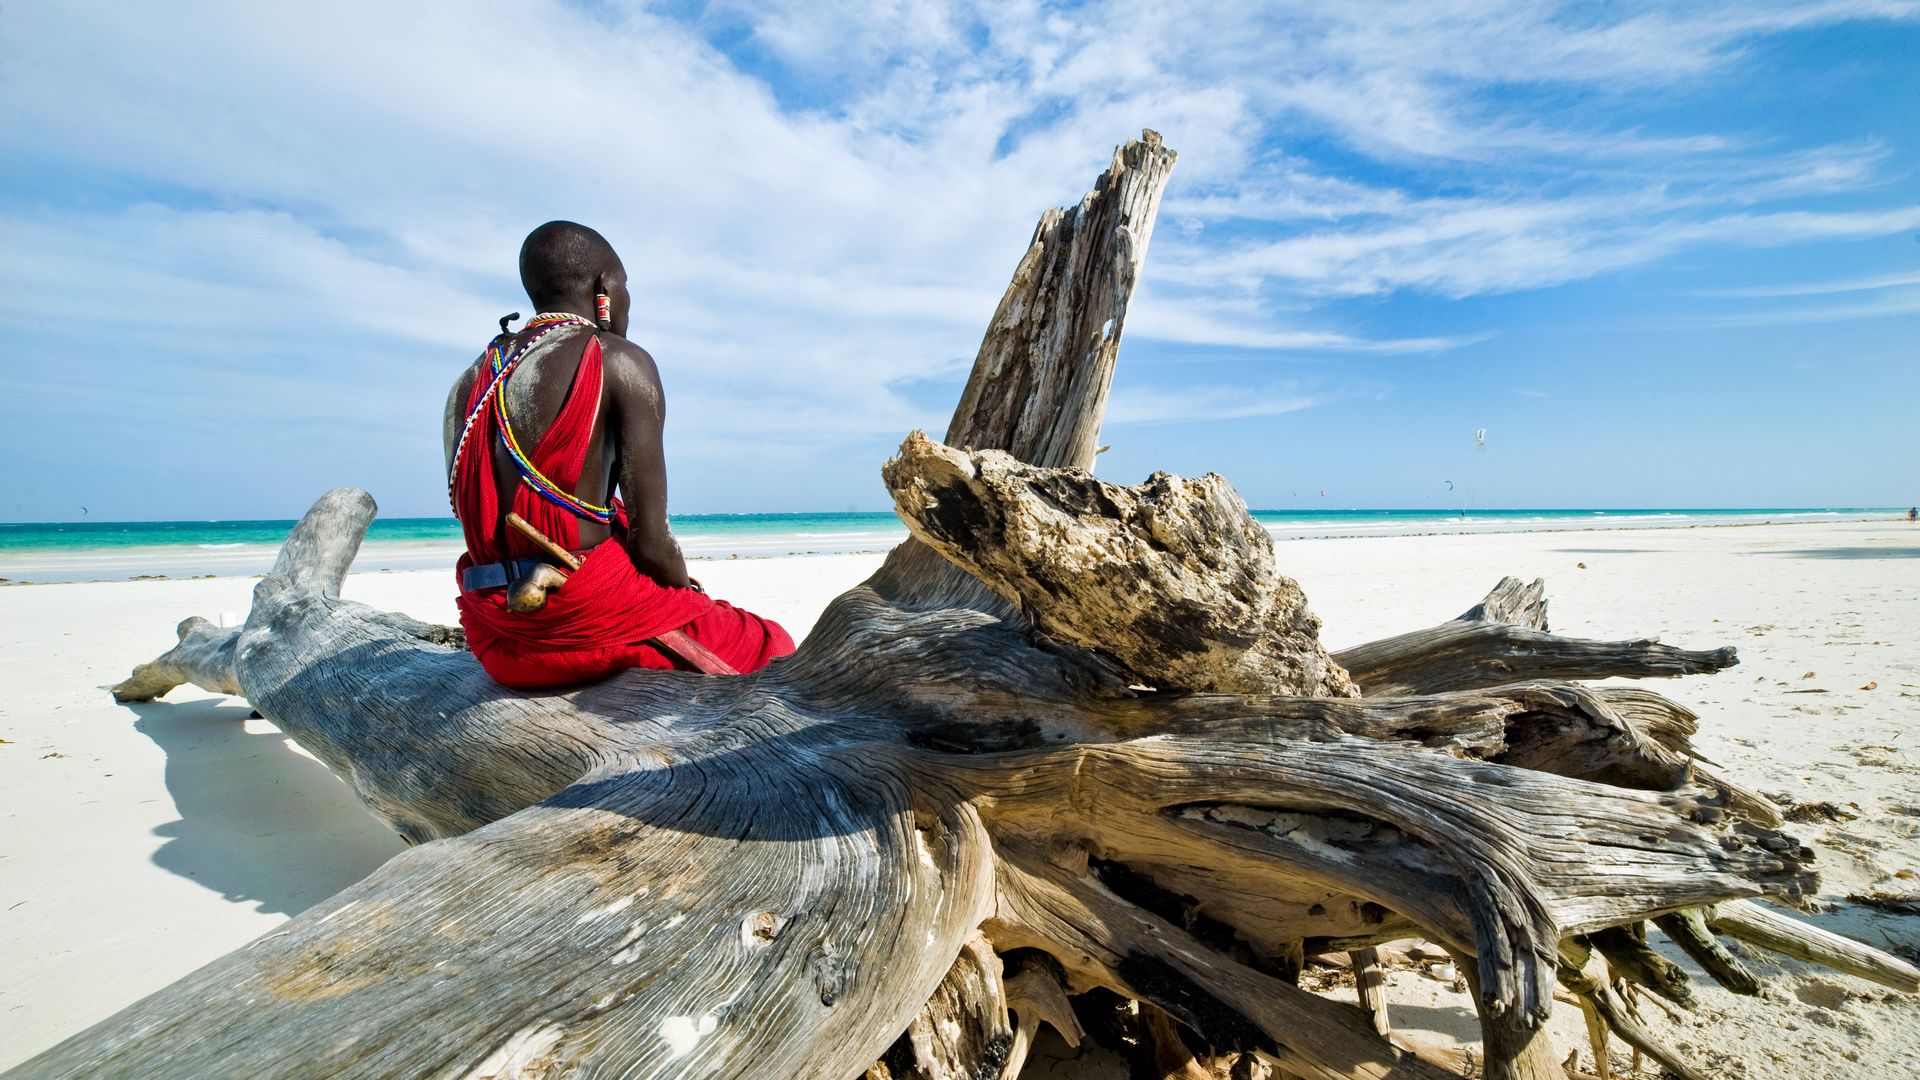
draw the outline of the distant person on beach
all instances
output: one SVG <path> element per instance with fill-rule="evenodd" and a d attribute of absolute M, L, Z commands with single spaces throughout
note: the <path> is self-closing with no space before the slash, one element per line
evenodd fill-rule
<path fill-rule="evenodd" d="M 1920 520 L 1920 507 L 1910 507 L 1907 518 L 1910 523 Z"/>
<path fill-rule="evenodd" d="M 515 333 L 502 318 L 500 334 L 454 384 L 446 404 L 444 434 L 450 501 L 464 531 L 467 551 L 458 562 L 460 620 L 474 655 L 495 681 L 529 690 L 588 681 L 628 667 L 752 671 L 795 650 L 790 635 L 778 624 L 708 596 L 692 578 L 668 524 L 663 390 L 653 357 L 626 338 L 631 302 L 624 265 L 608 242 L 592 228 L 556 220 L 537 227 L 526 239 L 518 256 L 521 279 L 536 313 Z M 509 526 L 511 512 L 527 526 Z"/>

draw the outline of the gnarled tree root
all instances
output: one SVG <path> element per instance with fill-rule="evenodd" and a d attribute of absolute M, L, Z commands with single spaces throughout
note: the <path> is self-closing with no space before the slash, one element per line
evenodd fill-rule
<path fill-rule="evenodd" d="M 1077 1036 L 1069 996 L 1104 990 L 1129 997 L 1171 1063 L 1165 1014 L 1214 1062 L 1240 1054 L 1310 1077 L 1441 1077 L 1458 1060 L 1387 1037 L 1379 1012 L 1293 986 L 1302 957 L 1423 936 L 1459 954 L 1483 1022 L 1486 1076 L 1558 1076 L 1559 1062 L 1541 1027 L 1564 980 L 1614 1033 L 1645 1040 L 1605 979 L 1670 976 L 1609 932 L 1659 918 L 1709 928 L 1912 989 L 1914 969 L 1861 945 L 1840 945 L 1747 899 L 1797 904 L 1814 885 L 1809 856 L 1762 799 L 1707 774 L 1689 748 L 1693 713 L 1645 690 L 1581 686 L 1579 679 L 1715 671 L 1733 655 L 1550 636 L 1541 588 L 1509 580 L 1456 623 L 1328 655 L 1310 610 L 1225 482 L 1164 477 L 1127 491 L 1086 476 L 1124 316 L 1172 157 L 1152 136 L 1126 147 L 1080 206 L 1044 217 L 985 342 L 946 443 L 910 440 L 886 476 L 915 536 L 824 613 L 798 654 L 744 677 L 637 671 L 562 694 L 516 694 L 491 683 L 448 631 L 341 599 L 338 589 L 374 508 L 364 492 L 332 491 L 302 519 L 239 629 L 189 622 L 175 648 L 115 689 L 125 699 L 150 699 L 183 681 L 245 696 L 346 781 L 373 812 L 415 845 L 349 890 L 23 1065 L 26 1076 L 163 1075 L 950 1077 L 993 1076 L 1021 1062 L 1042 1022 Z"/>
<path fill-rule="evenodd" d="M 548 958 L 459 959 L 502 988 L 531 980 L 556 954 L 592 968 L 595 937 L 538 912 L 649 914 L 598 946 L 609 973 L 645 962 L 661 946 L 685 952 L 667 908 L 643 907 L 648 881 L 673 881 L 683 919 L 728 913 L 734 939 L 771 955 L 808 925 L 814 1002 L 839 997 L 832 933 L 811 904 L 720 902 L 702 868 L 742 858 L 701 854 L 706 837 L 842 835 L 854 820 L 878 823 L 856 790 L 901 790 L 908 827 L 870 855 L 905 880 L 932 859 L 955 957 L 983 972 L 980 948 L 1050 957 L 1075 994 L 1098 985 L 1155 1004 L 1223 1050 L 1258 1051 L 1308 1075 L 1419 1075 L 1432 1068 L 1383 1039 L 1366 1012 L 1299 991 L 1267 972 L 1289 951 L 1355 948 L 1416 933 L 1469 955 L 1490 1020 L 1528 1030 L 1544 1015 L 1564 940 L 1683 909 L 1710 908 L 1713 926 L 1784 945 L 1901 985 L 1906 966 L 1862 946 L 1838 950 L 1817 934 L 1793 936 L 1726 899 L 1763 894 L 1794 901 L 1811 885 L 1803 850 L 1665 760 L 1679 735 L 1650 736 L 1610 705 L 1612 692 L 1542 683 L 1382 700 L 1131 691 L 1105 659 L 1029 644 L 1018 626 L 971 609 L 921 609 L 883 573 L 822 619 L 848 639 L 918 635 L 911 666 L 891 670 L 885 718 L 858 716 L 852 684 L 823 682 L 815 643 L 792 661 L 743 680 L 679 679 L 671 691 L 641 694 L 634 678 L 547 700 L 524 720 L 545 740 L 602 746 L 554 772 L 581 770 L 526 810 L 448 843 L 485 846 L 457 853 L 431 843 L 270 939 L 136 1009 L 156 1016 L 226 1014 L 277 1033 L 289 1052 L 311 1051 L 290 1033 L 322 1009 L 416 1014 L 403 972 L 351 961 L 372 947 L 429 971 L 452 955 L 393 924 L 418 930 L 480 895 L 548 943 Z M 420 680 L 417 699 L 395 684 L 384 736 L 402 746 L 439 736 L 442 693 L 472 661 L 421 634 L 389 631 L 383 614 L 337 599 L 337 580 L 263 581 L 254 611 L 227 648 L 194 647 L 201 657 L 243 657 L 237 676 L 306 742 L 352 754 L 345 769 L 376 809 L 420 802 L 410 791 L 462 789 L 462 806 L 499 787 L 489 765 L 425 777 L 417 760 L 403 790 L 356 739 L 348 703 L 363 709 L 368 643 L 392 670 Z M 1606 751 L 1560 757 L 1597 773 L 1641 776 L 1640 790 L 1498 762 L 1539 728 L 1563 728 L 1577 717 Z M 898 1021 L 920 1065 L 1012 1055 L 1018 1029 L 1004 1003 L 986 995 L 984 1054 L 942 1053 L 933 1026 Z M 481 704 L 492 739 L 456 742 L 477 760 L 518 759 L 520 696 L 495 689 Z M 754 805 L 661 815 L 685 790 L 714 792 L 730 776 L 753 777 Z M 521 1026 L 546 1054 L 563 1052 L 618 1013 L 570 1027 Z M 955 965 L 941 960 L 925 994 L 945 1017 L 978 1006 L 978 992 L 939 993 Z M 366 499 L 343 491 L 321 500 L 310 520 L 371 517 Z M 801 747 L 814 768 L 802 789 L 768 782 Z M 143 1035 L 93 1064 L 157 1064 Z M 223 997 L 265 989 L 279 1009 L 206 1008 Z M 729 1063 L 791 1060 L 744 1053 L 754 1041 L 730 1028 Z M 510 855 L 521 884 L 510 888 L 480 851 Z M 389 1033 L 383 1049 L 409 1062 L 417 1039 Z M 872 944 L 847 945 L 846 963 L 882 963 Z M 580 895 L 559 884 L 585 871 L 600 884 Z M 270 1074 L 281 1057 L 253 1053 L 239 1059 Z M 433 816 L 409 807 L 394 817 L 422 830 Z M 614 852 L 635 871 L 592 870 Z M 677 1047 L 687 1033 L 678 1025 L 652 1038 Z M 733 986 L 765 986 L 781 965 Z M 643 868 L 665 856 L 675 869 L 657 876 Z M 679 711 L 669 722 L 646 717 L 669 703 Z M 1517 1064 L 1489 1057 L 1495 1076 Z"/>

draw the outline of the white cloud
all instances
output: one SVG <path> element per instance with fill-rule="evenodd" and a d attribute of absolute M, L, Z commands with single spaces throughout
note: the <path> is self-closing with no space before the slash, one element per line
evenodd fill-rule
<path fill-rule="evenodd" d="M 1698 200 L 1654 191 L 1604 197 L 1566 198 L 1552 201 L 1430 200 L 1393 216 L 1384 224 L 1311 232 L 1268 243 L 1242 245 L 1224 255 L 1199 243 L 1177 243 L 1161 275 L 1189 287 L 1234 286 L 1249 290 L 1276 281 L 1307 295 L 1360 296 L 1414 289 L 1455 298 L 1555 285 L 1653 261 L 1680 250 L 1707 245 L 1759 247 L 1893 235 L 1920 226 L 1920 205 L 1880 210 L 1836 212 L 1785 211 L 1757 213 L 1720 206 L 1702 214 Z"/>
<path fill-rule="evenodd" d="M 1194 345 L 1221 346 L 1260 351 L 1371 354 L 1431 353 L 1458 347 L 1474 339 L 1441 337 L 1374 339 L 1333 330 L 1288 328 L 1274 325 L 1271 317 L 1264 318 L 1258 304 L 1244 300 L 1236 301 L 1195 297 L 1167 298 L 1164 290 L 1140 289 L 1128 318 L 1127 337 Z"/>
<path fill-rule="evenodd" d="M 1208 220 L 1385 217 L 1370 229 L 1316 230 L 1218 260 L 1222 268 L 1334 295 L 1426 286 L 1452 295 L 1566 279 L 1651 257 L 1652 249 L 1614 237 L 1677 199 L 1656 192 L 1518 199 L 1504 193 L 1440 200 L 1260 163 L 1266 134 L 1292 112 L 1312 113 L 1345 137 L 1473 157 L 1486 151 L 1660 156 L 1687 173 L 1731 144 L 1715 131 L 1640 138 L 1619 130 L 1559 131 L 1464 100 L 1476 87 L 1511 82 L 1670 82 L 1721 64 L 1752 35 L 1843 18 L 1914 16 L 1909 3 L 1739 3 L 1600 18 L 1493 0 L 1366 8 L 1300 3 L 1192 13 L 1132 1 L 1062 14 L 1023 2 L 973 8 L 926 0 L 808 6 L 726 3 L 704 19 L 741 21 L 754 39 L 802 72 L 831 67 L 852 98 L 794 112 L 701 39 L 701 30 L 634 7 L 600 17 L 565 4 L 368 7 L 312 11 L 229 4 L 192 11 L 80 4 L 16 12 L 8 36 L 36 47 L 14 49 L 7 142 L 34 155 L 281 212 L 384 263 L 511 292 L 511 247 L 538 212 L 589 219 L 627 245 L 660 310 L 785 307 L 858 313 L 886 287 L 920 296 L 919 316 L 977 329 L 948 299 L 995 290 L 1035 213 L 1076 193 L 1112 143 L 1144 122 L 1163 127 L 1184 154 L 1169 212 Z M 1869 183 L 1875 156 L 1855 149 L 1810 160 L 1799 151 L 1764 183 L 1845 186 Z M 998 150 L 1037 103 L 1051 100 L 1053 116 Z M 64 77 L 69 48 L 94 56 L 89 80 Z M 1745 160 L 1715 163 L 1718 176 L 1755 167 Z"/>
<path fill-rule="evenodd" d="M 1744 310 L 1689 316 L 1676 320 L 1678 325 L 1693 328 L 1811 324 L 1904 317 L 1920 314 L 1920 272 L 1901 272 L 1827 282 L 1806 282 L 1710 291 L 1701 295 L 1740 301 L 1768 301 L 1758 306 L 1746 305 Z M 1842 302 L 1805 302 L 1813 298 L 1838 297 L 1850 297 Z"/>
<path fill-rule="evenodd" d="M 418 346 L 479 352 L 491 308 L 474 295 L 408 266 L 381 261 L 284 213 L 253 210 L 188 211 L 147 203 L 114 213 L 0 217 L 8 242 L 0 251 L 0 272 L 17 285 L 0 298 L 0 308 L 16 319 L 63 308 L 77 298 L 93 298 L 87 321 L 93 327 L 154 340 L 217 341 L 227 348 L 285 348 L 291 330 L 332 328 Z"/>
<path fill-rule="evenodd" d="M 1795 297 L 1873 291 L 1920 285 L 1920 270 L 1886 275 L 1827 282 L 1807 282 L 1779 285 L 1703 291 L 1699 295 L 1726 298 L 1766 298 Z"/>
<path fill-rule="evenodd" d="M 1676 321 L 1680 325 L 1692 328 L 1784 325 L 1844 322 L 1920 315 L 1920 289 L 1888 289 L 1872 299 L 1859 302 L 1770 308 L 1729 314 L 1696 316 Z"/>
<path fill-rule="evenodd" d="M 1149 424 L 1200 421 L 1222 421 L 1282 415 L 1311 408 L 1324 403 L 1322 397 L 1281 388 L 1250 390 L 1244 386 L 1184 386 L 1177 389 L 1143 388 L 1119 388 L 1114 391 L 1108 403 L 1107 422 L 1112 425 Z"/>
<path fill-rule="evenodd" d="M 12 8 L 1 25 L 0 148 L 16 178 L 0 211 L 0 313 L 90 328 L 104 383 L 246 370 L 270 378 L 204 390 L 208 400 L 288 418 L 336 414 L 371 382 L 405 396 L 445 380 L 487 340 L 496 315 L 524 306 L 512 273 L 517 242 L 535 222 L 565 216 L 601 227 L 625 253 L 637 291 L 636 336 L 662 360 L 684 445 L 722 445 L 737 430 L 792 447 L 836 445 L 926 420 L 905 389 L 914 380 L 958 377 L 1041 209 L 1075 199 L 1118 141 L 1151 124 L 1182 154 L 1129 335 L 1140 340 L 1285 353 L 1417 354 L 1457 347 L 1475 334 L 1369 333 L 1328 302 L 1411 290 L 1453 297 L 1540 287 L 1649 263 L 1684 250 L 1881 236 L 1920 224 L 1915 206 L 1805 210 L 1781 201 L 1809 195 L 1875 195 L 1888 184 L 1886 147 L 1868 141 L 1781 148 L 1742 130 L 1633 127 L 1602 106 L 1731 70 L 1761 36 L 1855 19 L 1915 19 L 1920 4 L 1887 0 L 1779 0 L 1592 8 L 1505 0 L 1184 6 L 1133 0 L 1055 8 L 1030 0 L 970 5 L 923 0 L 792 5 L 726 0 L 679 21 L 650 4 L 529 2 L 131 5 L 79 1 Z M 1242 407 L 1280 410 L 1310 399 L 1275 390 Z M 1212 405 L 1204 388 L 1160 400 Z M 402 404 L 372 407 L 399 425 Z M 1308 137 L 1341 147 L 1316 157 Z"/>

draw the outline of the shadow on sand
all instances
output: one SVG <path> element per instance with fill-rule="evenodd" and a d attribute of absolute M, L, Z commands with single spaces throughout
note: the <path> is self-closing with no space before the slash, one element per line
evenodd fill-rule
<path fill-rule="evenodd" d="M 1472 1004 L 1429 1006 L 1394 1002 L 1388 1007 L 1391 1018 L 1396 1027 L 1412 1031 L 1430 1032 L 1444 1035 L 1460 1043 L 1478 1043 L 1482 1035 L 1477 1015 Z"/>
<path fill-rule="evenodd" d="M 347 786 L 276 731 L 247 732 L 248 707 L 208 701 L 128 705 L 140 717 L 134 728 L 155 742 L 165 753 L 164 781 L 182 818 L 154 830 L 167 841 L 152 857 L 156 865 L 223 894 L 230 901 L 256 904 L 258 911 L 295 914 L 366 876 L 405 845 L 364 810 Z"/>
<path fill-rule="evenodd" d="M 1920 547 L 1879 547 L 1857 546 L 1755 552 L 1761 554 L 1789 557 L 1846 560 L 1866 560 L 1920 558 Z"/>

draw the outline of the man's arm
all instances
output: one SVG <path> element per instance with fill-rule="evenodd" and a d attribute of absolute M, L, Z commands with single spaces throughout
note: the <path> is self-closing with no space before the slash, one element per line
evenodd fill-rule
<path fill-rule="evenodd" d="M 663 447 L 664 397 L 654 362 L 644 350 L 625 341 L 601 335 L 608 356 L 605 368 L 611 391 L 618 442 L 617 484 L 630 520 L 626 546 L 635 567 L 667 587 L 688 587 L 689 579 L 683 556 L 667 522 L 667 481 Z"/>
<path fill-rule="evenodd" d="M 443 426 L 443 445 L 446 464 L 446 474 L 451 477 L 455 449 L 466 418 L 468 400 L 478 373 L 478 365 L 470 367 L 452 386 L 445 407 Z"/>

